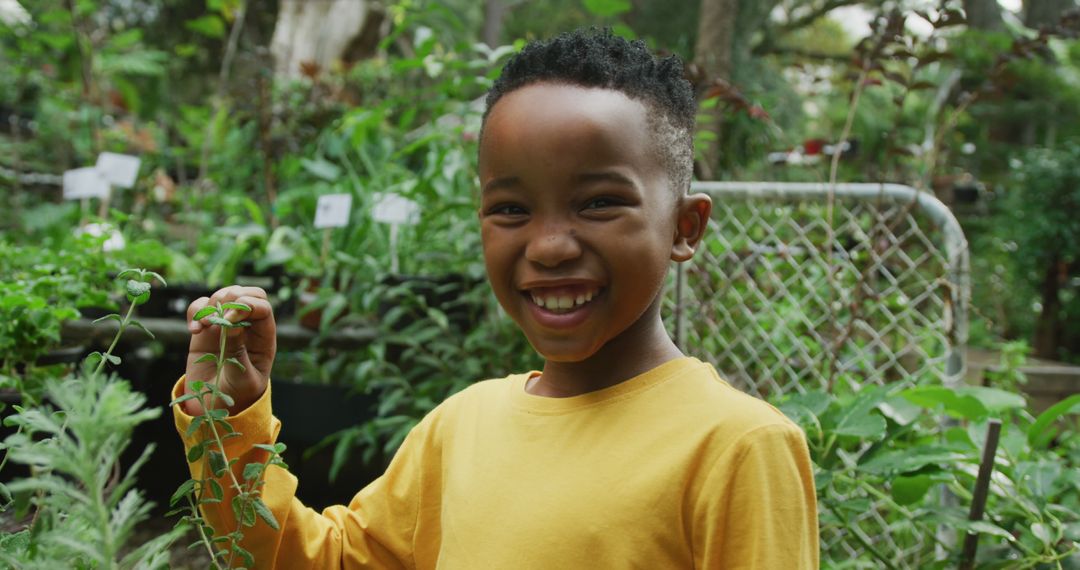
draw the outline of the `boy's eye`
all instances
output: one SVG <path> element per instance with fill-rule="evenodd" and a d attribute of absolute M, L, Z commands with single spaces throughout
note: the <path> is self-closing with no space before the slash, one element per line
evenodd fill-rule
<path fill-rule="evenodd" d="M 519 216 L 527 214 L 527 212 L 523 207 L 513 204 L 499 204 L 492 207 L 487 210 L 488 215 Z"/>
<path fill-rule="evenodd" d="M 619 201 L 610 197 L 600 197 L 589 200 L 585 205 L 583 209 L 601 209 L 613 207 L 620 205 Z"/>

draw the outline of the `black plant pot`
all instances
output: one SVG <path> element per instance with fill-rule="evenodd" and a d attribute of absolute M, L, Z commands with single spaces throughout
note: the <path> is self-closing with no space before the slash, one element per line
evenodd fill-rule
<path fill-rule="evenodd" d="M 334 444 L 312 450 L 314 445 L 340 430 L 366 422 L 375 417 L 376 398 L 368 395 L 353 393 L 343 386 L 306 384 L 275 379 L 273 386 L 273 411 L 283 424 L 278 440 L 287 446 L 284 456 L 290 470 L 301 480 L 296 495 L 306 505 L 318 509 L 334 504 L 345 504 L 359 490 L 383 473 L 386 458 L 379 451 L 369 464 L 362 460 L 363 449 L 353 449 L 334 482 L 328 480 L 335 453 Z"/>
<path fill-rule="evenodd" d="M 275 379 L 273 383 L 273 412 L 282 422 L 281 440 L 287 444 L 304 447 L 312 445 L 341 430 L 364 422 L 374 417 L 375 397 L 353 392 L 346 386 L 313 384 Z"/>

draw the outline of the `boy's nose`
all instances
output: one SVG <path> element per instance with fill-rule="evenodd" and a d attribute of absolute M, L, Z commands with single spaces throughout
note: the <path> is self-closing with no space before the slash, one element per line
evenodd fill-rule
<path fill-rule="evenodd" d="M 525 252 L 526 258 L 531 262 L 547 267 L 555 267 L 569 260 L 577 258 L 581 255 L 581 247 L 572 230 L 567 228 L 551 228 L 545 231 L 539 232 L 530 239 Z"/>

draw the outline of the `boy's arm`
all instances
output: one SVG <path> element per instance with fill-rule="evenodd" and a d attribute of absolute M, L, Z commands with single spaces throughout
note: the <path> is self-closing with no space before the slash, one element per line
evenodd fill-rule
<path fill-rule="evenodd" d="M 415 456 L 423 451 L 425 437 L 417 435 L 418 429 L 409 435 L 384 475 L 356 495 L 349 506 L 332 506 L 319 513 L 303 505 L 295 496 L 298 479 L 286 470 L 272 466 L 266 471 L 262 497 L 282 529 L 277 532 L 260 519 L 255 526 L 244 528 L 242 547 L 252 553 L 256 562 L 255 568 L 381 568 L 411 568 L 415 566 L 413 559 L 413 538 L 419 504 L 420 488 L 419 464 Z M 269 385 L 264 394 L 248 408 L 228 419 L 233 428 L 243 435 L 225 440 L 225 452 L 228 459 L 239 458 L 233 470 L 241 482 L 243 466 L 252 461 L 265 461 L 265 451 L 254 448 L 255 444 L 275 443 L 281 424 L 271 413 Z M 238 528 L 230 504 L 235 492 L 231 487 L 231 480 L 228 475 L 218 480 L 225 494 L 222 502 L 202 506 L 203 515 L 219 537 Z M 187 431 L 193 418 L 178 406 L 174 406 L 174 420 L 187 451 L 208 435 L 198 430 L 189 437 Z M 193 479 L 204 478 L 205 457 L 189 464 Z M 174 397 L 184 394 L 184 381 L 182 377 L 173 390 Z"/>
<path fill-rule="evenodd" d="M 702 488 L 700 501 L 695 510 L 693 546 L 698 567 L 734 569 L 815 569 L 819 567 L 819 538 L 815 488 L 811 463 L 804 433 L 792 423 L 765 425 L 746 433 L 713 467 Z"/>

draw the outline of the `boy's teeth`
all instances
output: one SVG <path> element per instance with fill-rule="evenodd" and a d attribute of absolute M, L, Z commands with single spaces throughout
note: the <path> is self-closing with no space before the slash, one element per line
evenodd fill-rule
<path fill-rule="evenodd" d="M 596 292 L 589 292 L 572 296 L 566 295 L 558 296 L 542 297 L 534 293 L 531 296 L 534 303 L 549 310 L 565 310 L 574 308 L 576 306 L 584 304 L 592 300 Z"/>

